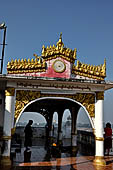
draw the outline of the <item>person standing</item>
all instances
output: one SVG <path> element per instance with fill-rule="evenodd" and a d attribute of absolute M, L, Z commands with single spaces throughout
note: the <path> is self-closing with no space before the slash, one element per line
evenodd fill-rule
<path fill-rule="evenodd" d="M 25 140 L 24 145 L 26 148 L 26 150 L 29 150 L 31 148 L 28 148 L 32 146 L 32 144 L 33 130 L 32 131 L 31 125 L 33 124 L 33 120 L 29 120 L 28 124 L 26 126 L 24 131 L 25 135 Z"/>
<path fill-rule="evenodd" d="M 110 150 L 112 147 L 112 133 L 111 124 L 108 122 L 106 125 L 105 130 L 104 128 L 105 136 L 104 134 L 105 138 L 104 141 L 104 145 L 105 153 L 107 150 L 107 155 L 109 155 Z"/>

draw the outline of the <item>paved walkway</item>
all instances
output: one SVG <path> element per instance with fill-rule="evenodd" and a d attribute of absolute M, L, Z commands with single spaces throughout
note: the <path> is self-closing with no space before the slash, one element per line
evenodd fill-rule
<path fill-rule="evenodd" d="M 60 152 L 54 148 L 53 150 L 48 149 L 45 144 L 43 140 L 41 141 L 40 142 L 38 138 L 38 145 L 37 147 L 34 143 L 34 145 L 31 149 L 31 152 L 25 152 L 25 147 L 21 148 L 21 153 L 19 149 L 16 150 L 16 155 L 14 154 L 13 156 L 12 167 L 0 167 L 0 170 L 113 170 L 113 152 L 110 153 L 110 156 L 105 156 L 106 164 L 108 165 L 104 166 L 94 166 L 93 163 L 94 156 L 91 156 L 95 154 L 94 153 L 92 154 L 90 149 L 87 153 L 83 154 L 86 150 L 88 147 L 79 147 L 79 150 L 76 156 L 72 156 L 71 152 L 70 154 L 70 150 L 68 147 L 68 150 L 64 148 L 62 151 L 63 152 Z M 13 148 L 12 151 L 14 150 L 15 152 L 15 148 Z M 82 152 L 80 151 L 81 149 L 82 148 Z M 37 142 L 37 141 L 35 142 L 36 144 Z"/>
<path fill-rule="evenodd" d="M 14 157 L 13 162 L 13 166 L 11 167 L 0 167 L 0 170 L 111 170 L 113 169 L 113 153 L 111 153 L 112 155 L 110 156 L 106 156 L 105 158 L 107 165 L 105 166 L 94 166 L 93 163 L 94 156 L 83 156 L 79 153 L 75 156 L 70 156 L 72 155 L 68 152 L 57 154 L 55 152 L 51 153 L 43 147 L 41 146 L 33 146 L 31 150 L 31 157 L 30 162 L 25 162 L 25 159 L 24 148 L 21 149 L 21 152 L 16 153 L 16 157 Z M 29 157 L 29 156 L 30 151 L 27 156 Z"/>

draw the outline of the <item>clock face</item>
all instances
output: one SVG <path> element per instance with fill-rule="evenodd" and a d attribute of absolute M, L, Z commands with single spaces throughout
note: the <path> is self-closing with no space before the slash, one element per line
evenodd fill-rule
<path fill-rule="evenodd" d="M 64 62 L 60 60 L 56 60 L 53 64 L 53 68 L 55 72 L 61 73 L 65 71 L 66 66 Z"/>

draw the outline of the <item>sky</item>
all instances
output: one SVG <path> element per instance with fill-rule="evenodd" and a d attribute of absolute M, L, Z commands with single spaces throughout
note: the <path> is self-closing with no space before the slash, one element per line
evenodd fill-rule
<path fill-rule="evenodd" d="M 106 80 L 113 81 L 113 0 L 50 0 L 46 1 L 38 0 L 1 0 L 0 3 L 0 23 L 5 22 L 7 27 L 6 40 L 6 45 L 5 49 L 4 62 L 3 73 L 6 74 L 7 72 L 6 68 L 8 61 L 11 61 L 11 59 L 33 58 L 33 54 L 35 53 L 40 56 L 43 43 L 45 46 L 56 44 L 59 38 L 61 31 L 62 33 L 62 38 L 65 46 L 72 49 L 77 48 L 77 59 L 86 64 L 99 65 L 104 63 L 104 59 L 106 58 L 107 66 L 107 75 Z M 105 92 L 104 116 L 104 120 L 113 122 L 113 89 Z M 2 42 L 3 34 L 3 30 L 0 30 L 0 43 Z M 0 51 L 2 47 L 1 45 Z"/>
<path fill-rule="evenodd" d="M 33 120 L 33 123 L 38 123 L 38 124 L 42 123 L 46 123 L 46 119 L 39 113 L 35 112 L 23 112 L 21 116 L 20 117 L 19 122 L 20 122 L 24 123 L 22 122 L 28 123 L 30 119 Z M 87 115 L 86 114 L 83 108 L 81 107 L 80 111 L 79 111 L 77 119 L 77 123 L 88 124 L 90 124 L 90 122 Z M 69 110 L 67 108 L 64 112 L 62 120 L 62 122 L 66 122 L 68 117 L 72 115 L 71 114 Z M 53 123 L 58 123 L 58 116 L 57 112 L 54 112 L 53 117 Z"/>

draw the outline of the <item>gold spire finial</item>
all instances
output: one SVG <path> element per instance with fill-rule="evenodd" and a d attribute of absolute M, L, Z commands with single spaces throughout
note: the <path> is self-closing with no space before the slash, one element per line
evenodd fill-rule
<path fill-rule="evenodd" d="M 62 41 L 62 31 L 60 34 L 60 38 Z"/>
<path fill-rule="evenodd" d="M 57 49 L 59 49 L 60 50 L 62 46 L 62 49 L 64 45 L 62 41 L 62 31 L 60 34 L 60 37 L 57 43 Z"/>
<path fill-rule="evenodd" d="M 37 59 L 38 57 L 38 55 L 37 54 L 33 54 L 33 57 L 34 55 Z"/>
<path fill-rule="evenodd" d="M 104 61 L 105 67 L 106 65 L 106 59 L 105 57 Z"/>

